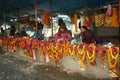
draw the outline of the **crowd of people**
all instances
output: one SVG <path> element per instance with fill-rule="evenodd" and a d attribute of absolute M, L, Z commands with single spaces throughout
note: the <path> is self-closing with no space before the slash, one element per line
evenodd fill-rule
<path fill-rule="evenodd" d="M 12 26 L 11 24 L 10 31 L 9 35 L 11 36 L 24 37 L 38 38 L 36 39 L 40 40 L 43 40 L 44 36 L 42 33 L 42 31 L 44 26 L 41 22 L 37 24 L 39 25 L 38 26 L 33 28 L 34 30 L 34 32 L 32 36 L 31 36 L 27 34 L 24 26 L 21 27 L 20 30 L 18 30 L 17 34 L 16 32 L 16 28 L 13 24 Z M 66 40 L 70 41 L 76 38 L 72 37 L 72 33 L 71 30 L 68 30 L 65 23 L 61 17 L 59 20 L 58 18 L 58 24 L 59 28 L 58 31 L 54 36 L 53 34 L 53 38 L 54 42 L 64 42 L 62 41 Z M 93 31 L 89 29 L 85 26 L 79 26 L 80 32 L 79 37 L 82 41 L 84 43 L 89 44 L 93 43 L 97 43 L 97 41 L 95 37 L 93 32 L 91 32 Z M 4 37 L 4 32 L 5 32 L 2 27 L 0 29 L 2 37 L 3 35 Z"/>

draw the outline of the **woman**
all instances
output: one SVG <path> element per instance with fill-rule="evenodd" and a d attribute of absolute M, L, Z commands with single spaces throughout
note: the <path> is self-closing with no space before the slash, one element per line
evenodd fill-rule
<path fill-rule="evenodd" d="M 79 27 L 81 32 L 82 42 L 86 43 L 87 44 L 96 43 L 96 40 L 94 35 L 92 31 L 93 30 L 88 29 L 86 26 L 82 26 L 80 27 Z"/>
<path fill-rule="evenodd" d="M 62 22 L 58 25 L 60 26 L 58 31 L 59 32 L 55 34 L 54 37 L 54 41 L 57 42 L 64 42 L 62 41 L 66 40 L 70 41 L 72 38 L 72 36 L 71 31 L 67 30 L 66 26 L 64 22 Z"/>

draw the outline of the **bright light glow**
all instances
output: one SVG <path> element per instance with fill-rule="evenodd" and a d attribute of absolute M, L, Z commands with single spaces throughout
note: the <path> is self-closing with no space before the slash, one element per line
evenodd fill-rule
<path fill-rule="evenodd" d="M 5 24 L 4 24 L 2 25 L 1 26 L 5 31 Z M 10 26 L 6 24 L 6 29 L 10 28 Z"/>
<path fill-rule="evenodd" d="M 65 15 L 58 15 L 58 17 L 67 18 L 69 18 L 69 16 Z"/>
<path fill-rule="evenodd" d="M 13 19 L 10 19 L 10 21 L 13 21 Z"/>
<path fill-rule="evenodd" d="M 17 21 L 17 19 L 13 19 L 16 21 Z"/>

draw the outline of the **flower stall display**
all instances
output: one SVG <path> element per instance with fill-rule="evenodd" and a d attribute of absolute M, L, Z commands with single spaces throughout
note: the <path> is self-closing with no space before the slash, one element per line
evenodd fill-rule
<path fill-rule="evenodd" d="M 2 45 L 5 46 L 9 46 L 11 51 L 12 49 L 14 53 L 16 49 L 16 47 L 21 48 L 23 49 L 25 54 L 28 54 L 28 56 L 32 57 L 35 62 L 36 58 L 35 53 L 34 49 L 35 50 L 39 51 L 39 55 L 40 53 L 44 58 L 44 62 L 46 62 L 47 55 L 50 61 L 53 60 L 55 61 L 55 65 L 58 66 L 60 66 L 60 62 L 63 58 L 63 56 L 70 56 L 70 59 L 75 60 L 77 60 L 74 58 L 77 58 L 78 63 L 82 63 L 82 65 L 80 65 L 85 71 L 88 67 L 89 69 L 89 66 L 87 66 L 88 62 L 93 66 L 97 66 L 96 59 L 97 58 L 99 58 L 99 60 L 101 64 L 101 68 L 104 69 L 105 59 L 109 60 L 108 61 L 109 67 L 109 69 L 113 70 L 111 69 L 118 69 L 118 65 L 119 51 L 119 47 L 111 46 L 107 46 L 99 45 L 101 46 L 95 45 L 93 45 L 89 44 L 91 45 L 80 43 L 76 44 L 72 44 L 68 41 L 64 41 L 63 43 L 56 42 L 52 42 L 38 41 L 37 39 L 27 38 L 1 38 L 0 40 L 2 41 Z"/>

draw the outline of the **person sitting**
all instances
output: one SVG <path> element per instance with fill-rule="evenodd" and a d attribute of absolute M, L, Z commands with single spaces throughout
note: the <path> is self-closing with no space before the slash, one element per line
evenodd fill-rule
<path fill-rule="evenodd" d="M 62 22 L 58 25 L 60 26 L 58 31 L 59 32 L 55 34 L 54 37 L 54 42 L 61 42 L 65 40 L 71 41 L 70 40 L 72 39 L 72 35 L 71 31 L 67 29 L 65 24 L 66 23 Z"/>
<path fill-rule="evenodd" d="M 24 27 L 22 26 L 21 30 L 19 34 L 20 37 L 28 37 L 29 36 L 26 32 Z"/>
<path fill-rule="evenodd" d="M 41 22 L 39 23 L 38 24 L 38 29 L 35 27 L 34 28 L 34 34 L 30 37 L 34 38 L 38 37 L 37 38 L 38 40 L 42 40 L 43 38 L 42 30 L 44 26 Z M 38 33 L 38 35 L 36 36 L 36 31 Z M 38 32 L 37 31 L 38 30 Z"/>
<path fill-rule="evenodd" d="M 81 26 L 79 27 L 81 32 L 80 34 L 82 38 L 82 42 L 88 44 L 96 43 L 96 39 L 92 31 L 92 30 L 89 29 L 85 26 Z"/>
<path fill-rule="evenodd" d="M 15 34 L 16 29 L 15 26 L 11 25 L 10 32 L 10 36 L 14 36 Z"/>

